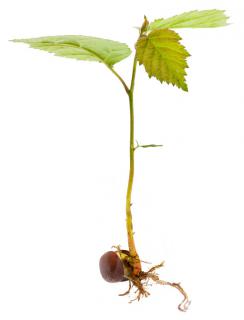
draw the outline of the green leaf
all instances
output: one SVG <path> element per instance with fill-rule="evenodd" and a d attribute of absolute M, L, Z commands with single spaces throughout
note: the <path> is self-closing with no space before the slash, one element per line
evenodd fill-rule
<path fill-rule="evenodd" d="M 21 42 L 29 44 L 33 48 L 43 50 L 48 52 L 53 53 L 57 56 L 82 60 L 96 61 L 101 62 L 111 67 L 116 63 L 126 58 L 131 54 L 131 50 L 126 44 L 110 40 L 99 38 L 77 35 L 69 35 L 65 36 L 53 36 L 36 38 L 28 39 L 17 39 L 11 41 L 17 42 Z"/>
<path fill-rule="evenodd" d="M 198 10 L 188 12 L 165 19 L 158 19 L 153 22 L 149 25 L 148 30 L 152 30 L 164 28 L 204 28 L 219 27 L 227 25 L 227 20 L 228 18 L 225 14 L 225 10 L 219 10 L 213 9 L 215 10 L 210 10 L 196 11 Z"/>
<path fill-rule="evenodd" d="M 157 147 L 162 147 L 163 145 L 150 144 L 148 145 L 139 145 L 138 147 L 144 148 Z"/>
<path fill-rule="evenodd" d="M 163 145 L 150 144 L 148 145 L 140 145 L 136 146 L 136 148 L 134 149 L 141 148 L 149 148 L 154 147 L 152 148 L 157 147 L 162 147 Z"/>
<path fill-rule="evenodd" d="M 144 35 L 140 37 L 136 44 L 136 55 L 140 65 L 143 64 L 150 78 L 153 76 L 157 78 L 161 82 L 165 81 L 169 84 L 170 83 L 177 86 L 185 91 L 188 91 L 187 85 L 185 81 L 185 77 L 186 73 L 184 69 L 188 67 L 186 60 L 189 55 L 184 46 L 180 44 L 181 37 L 177 33 L 172 30 L 166 29 L 159 29 L 151 32 L 147 35 Z"/>
<path fill-rule="evenodd" d="M 133 149 L 135 150 L 139 148 L 144 148 L 157 147 L 161 147 L 164 145 L 160 144 L 154 144 L 140 145 L 136 139 L 136 144 L 137 144 L 135 148 Z"/>

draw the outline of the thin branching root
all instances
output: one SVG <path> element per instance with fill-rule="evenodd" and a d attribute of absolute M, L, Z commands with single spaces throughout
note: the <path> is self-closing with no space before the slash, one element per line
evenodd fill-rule
<path fill-rule="evenodd" d="M 156 272 L 156 270 L 164 266 L 164 262 L 154 266 L 147 271 L 148 272 L 141 271 L 138 275 L 128 276 L 127 277 L 129 281 L 129 286 L 128 290 L 124 293 L 120 294 L 120 296 L 124 296 L 130 294 L 134 287 L 136 290 L 134 291 L 135 297 L 131 300 L 129 301 L 130 303 L 136 300 L 138 301 L 143 297 L 148 297 L 150 294 L 148 290 L 148 287 L 152 285 L 153 282 L 157 284 L 163 285 L 166 286 L 170 286 L 176 289 L 182 294 L 183 298 L 182 302 L 178 305 L 178 309 L 181 311 L 186 312 L 190 304 L 190 301 L 187 294 L 183 288 L 182 287 L 180 283 L 169 282 L 167 281 L 161 280 Z"/>

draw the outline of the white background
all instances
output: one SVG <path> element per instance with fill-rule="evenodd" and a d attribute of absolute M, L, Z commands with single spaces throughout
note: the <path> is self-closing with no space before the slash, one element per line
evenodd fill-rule
<path fill-rule="evenodd" d="M 57 1 L 10 0 L 0 2 L 0 41 L 1 45 L 0 74 L 1 85 L 0 104 L 0 320 L 127 319 L 229 319 L 243 319 L 243 273 L 244 155 L 243 13 L 244 5 L 242 0 L 162 1 L 94 1 Z M 108 38 L 128 43 L 132 49 L 138 33 L 133 27 L 141 25 L 144 13 L 151 20 L 195 9 L 213 9 L 226 9 L 232 24 L 228 27 L 209 30 L 178 30 L 183 38 L 183 42 L 191 54 L 187 79 L 189 87 L 188 93 L 148 78 L 142 66 L 138 68 L 135 92 L 135 137 L 141 143 L 163 143 L 163 148 L 141 149 L 136 152 L 136 171 L 133 198 L 134 227 L 137 246 L 142 259 L 156 263 L 166 259 L 166 266 L 159 273 L 164 280 L 181 281 L 193 301 L 191 307 L 185 315 L 176 309 L 181 297 L 175 289 L 154 286 L 150 290 L 152 295 L 138 303 L 128 304 L 128 297 L 117 297 L 127 288 L 127 283 L 107 284 L 100 276 L 98 266 L 99 257 L 114 244 L 127 248 L 125 222 L 125 195 L 128 173 L 129 111 L 127 98 L 120 83 L 103 65 L 55 57 L 47 53 L 31 49 L 25 45 L 8 42 L 9 39 L 68 34 L 81 34 Z M 132 57 L 115 66 L 129 82 Z"/>

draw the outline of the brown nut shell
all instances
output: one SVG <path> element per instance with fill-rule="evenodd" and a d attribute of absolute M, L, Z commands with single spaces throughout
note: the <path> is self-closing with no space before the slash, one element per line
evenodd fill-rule
<path fill-rule="evenodd" d="M 126 280 L 124 277 L 124 269 L 123 264 L 117 253 L 116 253 L 112 251 L 109 251 L 104 254 L 101 257 L 99 262 L 100 272 L 102 276 L 105 281 L 113 283 L 114 282 L 120 282 Z"/>

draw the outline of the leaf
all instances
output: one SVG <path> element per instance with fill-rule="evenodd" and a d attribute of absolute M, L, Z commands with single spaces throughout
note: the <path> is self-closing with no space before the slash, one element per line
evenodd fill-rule
<path fill-rule="evenodd" d="M 172 30 L 166 29 L 159 29 L 151 32 L 147 35 L 144 35 L 140 37 L 136 44 L 136 55 L 140 65 L 143 64 L 150 78 L 153 76 L 157 78 L 161 82 L 165 81 L 169 84 L 170 83 L 177 86 L 185 91 L 188 91 L 187 85 L 185 81 L 185 77 L 186 73 L 184 69 L 188 67 L 186 60 L 189 54 L 184 47 L 179 41 L 181 38 L 177 33 Z"/>
<path fill-rule="evenodd" d="M 191 11 L 165 19 L 158 19 L 153 22 L 149 25 L 148 30 L 152 30 L 164 28 L 204 28 L 219 27 L 227 25 L 227 20 L 228 18 L 225 14 L 225 10 L 218 10 L 214 9 L 214 10 Z"/>
<path fill-rule="evenodd" d="M 148 145 L 139 145 L 139 147 L 143 148 L 156 147 L 162 147 L 163 145 L 150 144 Z"/>
<path fill-rule="evenodd" d="M 150 144 L 148 145 L 142 145 L 136 146 L 139 148 L 144 148 L 157 147 L 162 147 L 163 145 Z"/>
<path fill-rule="evenodd" d="M 158 144 L 154 144 L 140 145 L 136 139 L 136 144 L 137 144 L 135 148 L 133 149 L 135 150 L 139 148 L 144 148 L 157 147 L 161 147 L 164 145 Z"/>
<path fill-rule="evenodd" d="M 57 56 L 82 60 L 96 61 L 101 62 L 108 66 L 112 66 L 116 63 L 126 58 L 131 54 L 131 50 L 126 44 L 115 41 L 99 38 L 77 35 L 68 35 L 66 36 L 53 36 L 36 38 L 28 39 L 17 39 L 11 41 L 17 42 L 21 42 L 29 44 L 33 48 L 43 50 L 48 52 L 53 53 Z"/>

